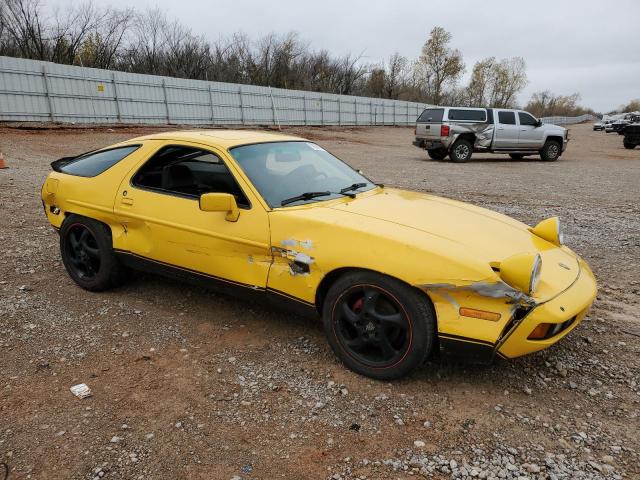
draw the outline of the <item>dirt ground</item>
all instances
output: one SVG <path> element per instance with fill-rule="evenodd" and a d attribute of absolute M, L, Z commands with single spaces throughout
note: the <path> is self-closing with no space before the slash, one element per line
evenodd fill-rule
<path fill-rule="evenodd" d="M 141 275 L 120 289 L 100 294 L 81 290 L 69 279 L 60 261 L 57 235 L 46 222 L 38 193 L 52 160 L 157 130 L 152 128 L 18 129 L 0 125 L 0 147 L 10 168 L 0 171 L 0 460 L 10 468 L 9 479 L 256 479 L 559 478 L 640 478 L 640 323 L 638 318 L 640 285 L 640 149 L 624 150 L 619 135 L 591 131 L 590 125 L 571 126 L 569 149 L 557 163 L 477 154 L 467 165 L 433 161 L 412 145 L 412 128 L 294 128 L 287 130 L 313 139 L 380 183 L 452 197 L 496 210 L 531 224 L 557 213 L 563 220 L 567 243 L 591 263 L 601 287 L 594 309 L 580 327 L 552 349 L 524 358 L 479 367 L 448 358 L 430 362 L 410 377 L 394 383 L 378 382 L 352 374 L 335 359 L 323 336 L 320 324 L 258 304 L 250 304 L 163 278 Z M 94 396 L 81 400 L 70 393 L 69 386 L 86 382 Z"/>

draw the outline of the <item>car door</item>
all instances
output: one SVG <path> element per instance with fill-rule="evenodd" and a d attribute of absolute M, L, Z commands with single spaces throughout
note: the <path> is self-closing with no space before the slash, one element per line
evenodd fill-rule
<path fill-rule="evenodd" d="M 138 164 L 123 180 L 116 195 L 114 210 L 124 227 L 126 240 L 119 243 L 126 245 L 127 252 L 137 258 L 159 263 L 165 266 L 199 273 L 220 280 L 254 288 L 265 288 L 271 259 L 268 218 L 266 211 L 253 196 L 252 192 L 232 168 L 235 168 L 223 152 L 207 146 L 186 142 L 152 141 L 159 143 L 153 153 Z M 224 212 L 204 212 L 199 209 L 199 195 L 212 192 L 234 194 L 240 211 L 237 221 L 228 221 Z"/>
<path fill-rule="evenodd" d="M 519 146 L 526 149 L 538 149 L 542 147 L 543 141 L 543 129 L 538 126 L 537 120 L 527 112 L 520 111 L 518 112 L 519 132 Z"/>
<path fill-rule="evenodd" d="M 510 110 L 495 110 L 496 116 L 496 128 L 494 144 L 494 148 L 501 149 L 518 149 L 519 131 L 519 127 L 517 124 L 515 112 Z"/>

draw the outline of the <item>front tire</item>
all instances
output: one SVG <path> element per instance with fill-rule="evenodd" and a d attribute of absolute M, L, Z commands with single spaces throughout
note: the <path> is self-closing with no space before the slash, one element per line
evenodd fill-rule
<path fill-rule="evenodd" d="M 561 146 L 558 141 L 548 140 L 540 151 L 540 155 L 542 160 L 547 161 L 556 161 L 560 157 L 561 151 Z"/>
<path fill-rule="evenodd" d="M 464 139 L 458 139 L 454 144 L 451 149 L 449 156 L 452 161 L 458 163 L 468 162 L 471 158 L 473 150 L 473 145 L 468 141 Z"/>
<path fill-rule="evenodd" d="M 623 141 L 623 145 L 625 149 L 634 149 L 636 145 L 636 144 L 628 142 L 625 138 Z"/>
<path fill-rule="evenodd" d="M 446 149 L 442 148 L 437 148 L 439 149 L 431 149 L 427 150 L 427 152 L 430 158 L 434 160 L 442 160 L 446 158 L 447 154 L 447 153 Z"/>
<path fill-rule="evenodd" d="M 105 225 L 92 219 L 73 214 L 65 219 L 60 230 L 60 247 L 63 263 L 72 280 L 81 287 L 90 291 L 103 291 L 118 286 L 124 282 L 127 276 L 127 270 L 119 262 L 114 254 L 110 229 Z"/>
<path fill-rule="evenodd" d="M 330 287 L 323 304 L 323 323 L 328 342 L 339 359 L 350 369 L 359 374 L 376 379 L 385 380 L 398 379 L 408 374 L 423 362 L 432 351 L 436 329 L 436 318 L 431 302 L 424 294 L 394 278 L 368 271 L 354 271 L 341 277 Z"/>

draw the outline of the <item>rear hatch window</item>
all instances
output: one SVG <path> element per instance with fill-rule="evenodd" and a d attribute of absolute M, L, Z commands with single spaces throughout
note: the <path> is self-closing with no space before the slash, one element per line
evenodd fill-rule
<path fill-rule="evenodd" d="M 424 110 L 417 120 L 418 123 L 439 123 L 443 120 L 444 108 L 429 108 Z"/>
<path fill-rule="evenodd" d="M 102 173 L 138 149 L 140 145 L 133 145 L 131 146 L 119 147 L 111 149 L 91 152 L 75 157 L 67 157 L 54 161 L 51 165 L 54 171 L 82 177 L 94 177 Z"/>

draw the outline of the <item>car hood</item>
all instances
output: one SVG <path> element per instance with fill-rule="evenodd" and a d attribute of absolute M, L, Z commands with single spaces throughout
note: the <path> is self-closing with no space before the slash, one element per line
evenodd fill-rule
<path fill-rule="evenodd" d="M 539 253 L 543 261 L 543 280 L 552 291 L 561 291 L 568 287 L 577 277 L 579 266 L 577 256 L 565 247 L 561 248 L 533 234 L 527 225 L 501 214 L 472 205 L 428 194 L 389 188 L 384 188 L 376 193 L 364 194 L 349 202 L 333 204 L 325 207 L 359 216 L 369 217 L 398 225 L 398 228 L 406 228 L 445 239 L 460 246 L 475 258 L 497 268 L 501 261 L 511 256 L 522 253 Z"/>

